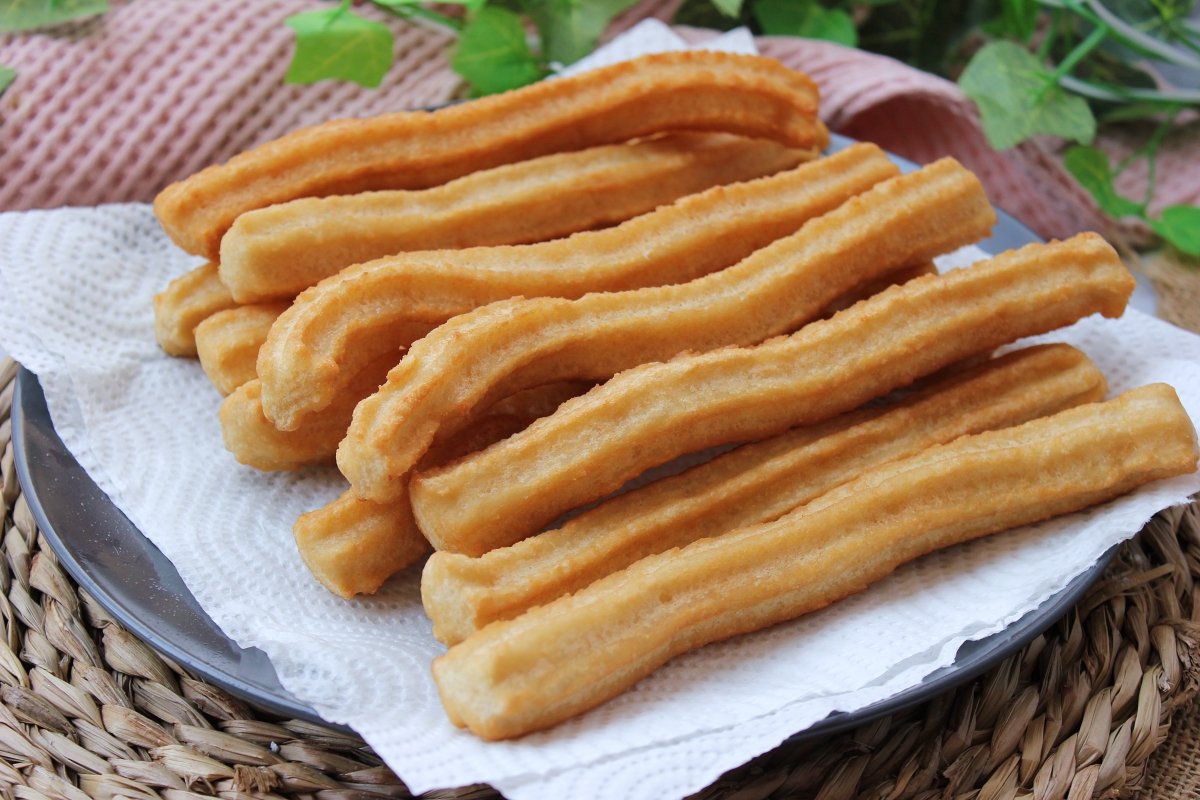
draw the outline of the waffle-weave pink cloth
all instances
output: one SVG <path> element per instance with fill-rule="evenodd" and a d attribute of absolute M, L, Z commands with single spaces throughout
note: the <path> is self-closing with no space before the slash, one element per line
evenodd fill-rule
<path fill-rule="evenodd" d="M 336 117 L 361 116 L 440 103 L 455 96 L 461 87 L 446 58 L 453 39 L 440 30 L 408 24 L 365 5 L 360 9 L 391 26 L 395 34 L 395 64 L 380 88 L 370 91 L 342 82 L 290 87 L 282 82 L 292 48 L 292 33 L 282 22 L 288 15 L 320 6 L 311 0 L 212 0 L 202 3 L 164 3 L 159 0 L 128 0 L 100 18 L 45 33 L 0 37 L 0 64 L 17 69 L 18 77 L 0 100 L 0 210 L 149 200 L 168 183 L 297 127 Z M 1115 232 L 1060 166 L 1055 142 L 1037 141 L 999 155 L 985 144 L 973 106 L 952 83 L 885 58 L 822 42 L 768 36 L 759 40 L 761 51 L 813 76 L 822 88 L 822 114 L 831 129 L 874 142 L 922 163 L 951 154 L 980 174 L 993 200 L 1046 236 L 1064 236 L 1086 228 Z M 1158 203 L 1200 201 L 1199 122 L 1170 137 L 1160 157 Z M 614 22 L 610 35 L 647 16 L 669 20 L 681 0 L 644 0 Z M 1136 196 L 1146 176 L 1133 169 L 1121 178 L 1121 189 Z M 1129 151 L 1129 141 L 1109 140 L 1107 148 Z M 708 32 L 687 29 L 687 38 L 702 38 Z"/>

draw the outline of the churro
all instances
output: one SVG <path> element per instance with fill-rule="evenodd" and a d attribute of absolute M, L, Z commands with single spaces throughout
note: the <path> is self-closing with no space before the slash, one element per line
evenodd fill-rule
<path fill-rule="evenodd" d="M 818 423 L 967 357 L 1026 336 L 1048 332 L 1095 313 L 1114 318 L 1124 311 L 1134 280 L 1111 247 L 1095 234 L 1082 234 L 1064 242 L 1030 245 L 963 269 L 920 278 L 892 288 L 798 332 L 754 347 L 729 348 L 631 368 L 523 431 L 475 455 L 413 477 L 409 490 L 418 524 L 436 548 L 475 555 L 522 539 L 567 510 L 606 495 L 648 468 L 715 445 L 767 437 L 793 426 Z"/>
<path fill-rule="evenodd" d="M 1008 429 L 969 436 L 875 468 L 775 521 L 745 528 L 645 559 L 578 592 L 481 630 L 434 661 L 433 674 L 450 720 L 487 739 L 509 738 L 550 726 L 606 701 L 685 651 L 813 612 L 883 579 L 901 565 L 936 550 L 1101 503 L 1151 481 L 1196 470 L 1196 439 L 1192 424 L 1171 387 L 1159 384 L 1131 391 L 1113 401 L 1086 405 Z"/>
<path fill-rule="evenodd" d="M 739 448 L 693 468 L 613 498 L 556 528 L 476 558 L 436 551 L 427 562 L 422 575 L 422 598 L 436 638 L 452 645 L 493 621 L 514 618 L 528 609 L 576 591 L 647 556 L 748 525 L 770 521 L 872 467 L 969 434 L 1014 425 L 1105 397 L 1105 378 L 1083 353 L 1067 345 L 1044 345 L 1013 352 L 939 380 L 886 407 L 860 411 Z"/>
<path fill-rule="evenodd" d="M 388 578 L 416 562 L 429 551 L 429 544 L 416 527 L 408 502 L 398 502 L 381 509 L 378 504 L 358 498 L 350 491 L 346 491 L 329 504 L 301 515 L 293 527 L 293 533 L 301 558 L 316 580 L 332 593 L 347 599 L 357 594 L 375 593 Z"/>
<path fill-rule="evenodd" d="M 791 149 L 768 140 L 713 134 L 679 134 L 650 140 L 551 155 L 481 171 L 427 190 L 374 192 L 294 200 L 241 214 L 220 242 L 220 276 L 240 303 L 290 297 L 348 266 L 407 251 L 519 244 L 544 241 L 617 223 L 651 211 L 678 198 L 716 186 L 772 174 L 816 157 L 818 152 Z"/>
<path fill-rule="evenodd" d="M 258 354 L 272 324 L 287 307 L 288 303 L 255 303 L 222 310 L 211 315 L 197 325 L 194 332 L 197 354 L 202 368 L 221 395 L 226 396 L 247 382 L 256 378 L 256 365 Z"/>
<path fill-rule="evenodd" d="M 153 298 L 155 332 L 158 343 L 167 354 L 175 356 L 197 356 L 194 329 L 204 320 L 213 314 L 236 305 L 229 291 L 219 279 L 217 264 L 209 262 L 202 265 L 170 281 L 167 287 Z"/>
<path fill-rule="evenodd" d="M 899 267 L 916 265 L 986 235 L 996 218 L 976 177 L 952 159 L 944 159 L 913 173 L 890 178 L 726 269 L 679 285 L 585 295 L 581 299 L 537 298 L 499 302 L 449 320 L 414 345 L 378 392 L 360 402 L 337 457 L 339 467 L 359 495 L 384 502 L 404 491 L 406 476 L 447 417 L 528 386 L 564 379 L 603 380 L 624 369 L 689 350 L 702 351 L 735 344 L 751 344 L 794 329 L 815 318 L 833 300 Z"/>
<path fill-rule="evenodd" d="M 349 194 L 370 190 L 427 188 L 484 169 L 552 153 L 621 142 L 666 131 L 723 132 L 770 139 L 797 149 L 813 149 L 825 135 L 817 120 L 818 89 L 809 78 L 767 58 L 711 52 L 695 51 L 654 55 L 432 111 L 395 112 L 368 119 L 340 119 L 298 130 L 169 186 L 155 199 L 154 210 L 170 238 L 186 251 L 217 259 L 220 239 L 240 213 L 301 197 Z"/>
<path fill-rule="evenodd" d="M 282 431 L 276 428 L 264 414 L 261 399 L 261 381 L 257 377 L 247 381 L 226 397 L 220 406 L 219 417 L 224 445 L 238 462 L 265 471 L 284 471 L 332 461 L 337 445 L 344 436 L 357 402 L 379 386 L 384 380 L 389 369 L 401 355 L 397 354 L 380 356 L 358 369 L 343 394 L 321 411 L 306 418 L 303 425 L 292 431 Z"/>
<path fill-rule="evenodd" d="M 273 327 L 257 362 L 267 416 L 281 429 L 292 429 L 343 392 L 346 380 L 367 360 L 405 346 L 403 323 L 428 322 L 430 326 L 488 303 L 516 296 L 579 297 L 586 293 L 682 283 L 729 266 L 899 172 L 882 151 L 871 145 L 860 145 L 771 177 L 708 190 L 606 230 L 577 234 L 567 239 L 530 245 L 407 253 L 348 268 L 301 294 Z M 987 205 L 977 184 L 954 173 L 973 200 L 971 224 L 948 223 L 958 244 L 982 233 Z M 881 247 L 884 266 L 901 266 L 910 250 L 894 256 Z M 580 303 L 579 314 L 585 319 L 597 301 L 591 298 Z M 674 291 L 648 301 L 663 304 L 674 302 Z M 755 271 L 760 260 L 740 268 L 743 274 Z M 691 303 L 707 305 L 696 289 Z"/>
<path fill-rule="evenodd" d="M 376 592 L 386 579 L 411 565 L 428 551 L 429 545 L 414 522 L 407 498 L 384 505 L 360 499 L 348 490 L 328 505 L 302 515 L 294 525 L 293 534 L 302 559 L 319 582 L 332 592 L 344 598 Z M 434 445 L 426 454 L 425 463 L 440 464 L 486 446 L 524 428 L 534 420 L 551 412 L 562 402 L 585 391 L 588 384 L 562 383 L 528 390 L 498 402 L 480 417 Z"/>

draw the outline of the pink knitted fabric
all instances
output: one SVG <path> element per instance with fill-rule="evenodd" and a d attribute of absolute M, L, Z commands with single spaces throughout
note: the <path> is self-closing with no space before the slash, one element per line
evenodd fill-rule
<path fill-rule="evenodd" d="M 165 3 L 152 0 L 128 0 L 99 19 L 33 35 L 0 37 L 0 63 L 17 69 L 18 77 L 0 102 L 0 210 L 150 199 L 167 183 L 297 127 L 340 116 L 363 116 L 445 102 L 461 89 L 446 60 L 452 37 L 437 29 L 407 24 L 366 4 L 359 10 L 389 25 L 395 33 L 395 64 L 378 90 L 368 90 L 346 83 L 324 82 L 311 86 L 287 86 L 282 81 L 292 49 L 292 33 L 282 22 L 288 15 L 320 6 L 310 0 L 214 0 L 202 3 Z M 827 43 L 765 36 L 758 41 L 763 52 L 813 76 L 822 88 L 822 114 L 833 130 L 874 142 L 921 163 L 952 154 L 980 174 L 993 200 L 1046 236 L 1064 236 L 1085 228 L 1119 233 L 1062 169 L 1055 142 L 1035 141 L 1000 155 L 986 146 L 974 107 L 953 84 L 892 60 Z M 1200 201 L 1196 156 L 1200 127 L 1194 124 L 1169 139 L 1160 159 L 1158 203 Z M 681 0 L 644 0 L 615 21 L 609 36 L 648 16 L 669 20 Z M 1121 179 L 1121 189 L 1136 196 L 1146 175 L 1133 169 Z M 1106 142 L 1113 152 L 1127 152 L 1134 138 Z M 681 30 L 694 40 L 710 35 L 707 31 Z"/>

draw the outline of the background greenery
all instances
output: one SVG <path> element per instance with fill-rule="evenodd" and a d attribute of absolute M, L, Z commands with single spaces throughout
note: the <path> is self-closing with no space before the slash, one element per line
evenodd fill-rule
<path fill-rule="evenodd" d="M 1200 17 L 1194 0 L 781 0 L 685 0 L 676 22 L 722 30 L 744 25 L 756 33 L 823 39 L 885 55 L 955 81 L 978 106 L 988 141 L 997 151 L 1015 146 L 1033 136 L 1052 135 L 1074 143 L 1064 151 L 1064 165 L 1112 217 L 1138 217 L 1178 250 L 1200 258 L 1200 208 L 1178 204 L 1151 215 L 1157 150 L 1172 127 L 1200 110 Z M 473 95 L 496 93 L 531 83 L 589 53 L 613 18 L 637 0 L 445 0 L 436 4 L 410 0 L 359 0 L 401 17 L 439 25 L 459 36 L 450 61 Z M 286 19 L 297 40 L 285 79 L 294 84 L 333 79 L 377 87 L 392 66 L 392 35 L 388 27 L 357 13 L 353 0 L 342 0 Z M 0 7 L 0 32 L 36 30 L 106 12 L 108 0 L 9 0 Z M 1137 125 L 1144 143 L 1124 161 L 1114 164 L 1091 144 L 1099 126 Z M 1142 197 L 1123 197 L 1115 190 L 1115 177 L 1141 159 L 1147 163 L 1148 184 Z M 0 93 L 13 82 L 16 72 L 0 64 Z"/>

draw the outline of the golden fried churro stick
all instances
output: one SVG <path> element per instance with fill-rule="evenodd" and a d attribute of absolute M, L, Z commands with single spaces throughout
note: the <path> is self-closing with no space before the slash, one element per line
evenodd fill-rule
<path fill-rule="evenodd" d="M 1133 289 L 1133 280 L 1111 247 L 1095 234 L 1082 234 L 1064 242 L 1030 245 L 967 268 L 920 278 L 891 289 L 794 334 L 754 347 L 725 349 L 642 366 L 624 372 L 521 433 L 468 458 L 414 477 L 409 490 L 416 519 L 435 548 L 477 555 L 524 538 L 562 512 L 605 495 L 648 468 L 718 444 L 756 439 L 827 419 L 960 360 L 1011 341 L 1062 327 L 1090 314 L 1120 316 Z"/>
<path fill-rule="evenodd" d="M 513 618 L 533 607 L 578 590 L 649 555 L 752 524 L 770 521 L 877 465 L 965 435 L 1010 426 L 1105 397 L 1105 377 L 1085 355 L 1068 345 L 1045 345 L 1017 351 L 940 380 L 884 408 L 853 412 L 816 426 L 795 429 L 772 439 L 744 446 L 686 471 L 618 496 L 552 530 L 475 558 L 444 552 L 433 553 L 422 574 L 422 596 L 436 638 L 452 645 L 493 621 Z"/>
<path fill-rule="evenodd" d="M 365 361 L 411 343 L 403 340 L 402 323 L 421 321 L 435 324 L 488 303 L 520 295 L 576 298 L 590 291 L 612 291 L 685 282 L 731 265 L 898 172 L 882 151 L 871 145 L 861 145 L 775 176 L 709 190 L 604 231 L 582 233 L 563 240 L 523 246 L 408 253 L 348 268 L 302 294 L 273 328 L 257 362 L 267 416 L 281 429 L 289 429 L 342 393 L 344 381 Z M 985 208 L 980 189 L 978 205 Z M 969 229 L 977 235 L 981 225 Z"/>
<path fill-rule="evenodd" d="M 210 316 L 196 326 L 194 333 L 197 353 L 202 369 L 222 395 L 228 395 L 245 383 L 256 378 L 256 363 L 259 351 L 272 324 L 287 307 L 288 303 L 255 303 L 222 310 Z"/>
<path fill-rule="evenodd" d="M 587 295 L 577 300 L 546 298 L 500 302 L 454 318 L 415 344 L 378 392 L 360 403 L 336 458 L 358 495 L 385 502 L 404 490 L 407 474 L 448 416 L 531 385 L 572 378 L 602 380 L 633 365 L 668 358 L 684 350 L 708 350 L 730 344 L 750 344 L 792 330 L 815 318 L 833 300 L 897 268 L 918 264 L 984 236 L 996 218 L 976 177 L 949 158 L 912 173 L 889 179 L 727 269 L 680 285 Z"/>
<path fill-rule="evenodd" d="M 434 677 L 450 719 L 487 739 L 507 738 L 548 727 L 606 701 L 684 651 L 806 614 L 866 588 L 908 561 L 946 547 L 1104 502 L 1147 482 L 1196 470 L 1196 438 L 1192 425 L 1171 387 L 1159 384 L 1126 393 L 1117 400 L 1083 406 L 1013 428 L 970 436 L 873 469 L 774 522 L 753 526 L 650 557 L 579 592 L 481 630 L 433 662 Z"/>
<path fill-rule="evenodd" d="M 317 580 L 333 593 L 345 598 L 376 592 L 386 579 L 415 562 L 428 551 L 429 545 L 416 525 L 406 498 L 398 502 L 380 504 L 360 499 L 348 490 L 330 504 L 302 515 L 294 525 L 293 532 L 300 555 Z M 524 428 L 534 420 L 551 412 L 562 402 L 587 390 L 588 384 L 563 383 L 531 389 L 500 401 L 478 419 L 434 446 L 425 456 L 428 463 L 439 464 L 486 446 Z"/>
<path fill-rule="evenodd" d="M 220 242 L 220 275 L 239 303 L 291 297 L 347 266 L 406 251 L 521 244 L 548 240 L 630 219 L 689 194 L 715 186 L 772 174 L 816 157 L 818 152 L 795 150 L 767 140 L 712 134 L 680 134 L 651 140 L 551 155 L 475 173 L 435 188 L 301 199 L 251 211 L 239 216 Z"/>
<path fill-rule="evenodd" d="M 293 527 L 293 534 L 302 560 L 316 579 L 331 592 L 348 599 L 357 594 L 377 592 L 386 579 L 416 562 L 429 551 L 429 545 L 416 526 L 408 502 L 389 504 L 384 514 L 377 503 L 357 498 L 351 491 L 346 491 L 330 504 L 301 515 Z"/>
<path fill-rule="evenodd" d="M 342 596 L 374 591 L 383 579 L 383 565 L 395 562 L 389 554 L 396 548 L 389 535 L 425 541 L 424 536 L 414 524 L 408 496 L 385 503 L 364 502 L 355 506 L 353 524 L 338 528 L 343 521 L 341 506 L 351 503 L 354 494 L 348 492 L 327 512 L 317 510 L 304 522 L 304 537 L 298 538 L 303 552 L 307 541 L 320 542 L 327 538 L 336 538 L 338 545 L 330 551 L 308 553 L 305 557 L 327 586 Z M 483 415 L 463 429 L 435 442 L 436 456 L 429 461 L 433 464 L 448 463 L 523 429 L 534 419 L 548 415 L 563 402 L 586 391 L 592 384 L 566 382 L 523 391 L 491 405 Z M 278 431 L 257 411 L 256 418 L 261 424 L 260 434 L 272 442 L 281 438 L 285 441 L 304 430 L 304 425 L 295 433 Z M 892 273 L 889 277 L 899 283 L 934 271 L 931 264 Z M 370 580 L 360 585 L 354 577 L 361 568 L 356 561 L 367 561 L 376 565 Z M 835 304 L 845 307 L 860 299 L 856 291 L 853 296 L 842 297 Z M 353 549 L 355 563 L 338 563 L 337 557 Z M 271 450 L 272 446 L 251 443 L 247 446 Z M 407 567 L 410 562 L 404 561 L 399 568 Z M 313 417 L 320 420 L 322 412 Z M 877 283 L 872 289 L 883 288 Z"/>
<path fill-rule="evenodd" d="M 248 381 L 229 394 L 221 404 L 219 415 L 224 446 L 240 463 L 265 471 L 283 471 L 331 461 L 338 443 L 344 436 L 357 402 L 374 390 L 383 382 L 390 367 L 400 356 L 396 354 L 378 357 L 358 370 L 341 396 L 320 412 L 307 417 L 301 427 L 293 431 L 280 431 L 264 415 L 261 399 L 261 381 L 256 378 Z"/>
<path fill-rule="evenodd" d="M 914 266 L 901 268 L 892 272 L 888 273 L 864 286 L 851 291 L 826 306 L 821 313 L 820 318 L 828 318 L 837 312 L 850 307 L 856 303 L 871 297 L 894 285 L 901 285 L 919 277 L 926 275 L 937 274 L 938 270 L 931 261 Z"/>
<path fill-rule="evenodd" d="M 165 352 L 174 356 L 197 356 L 194 330 L 204 319 L 221 310 L 231 308 L 236 304 L 228 290 L 218 277 L 218 266 L 213 263 L 206 263 L 172 280 L 165 289 L 153 298 L 156 340 Z"/>
<path fill-rule="evenodd" d="M 768 58 L 708 52 L 687 52 L 655 55 L 433 111 L 398 112 L 367 119 L 337 120 L 298 130 L 167 187 L 155 201 L 155 211 L 169 236 L 186 251 L 217 258 L 219 240 L 240 213 L 301 197 L 351 194 L 367 190 L 428 188 L 477 171 L 546 154 L 620 142 L 666 131 L 709 131 L 767 138 L 801 150 L 816 147 L 824 135 L 816 117 L 818 97 L 814 82 Z"/>

